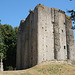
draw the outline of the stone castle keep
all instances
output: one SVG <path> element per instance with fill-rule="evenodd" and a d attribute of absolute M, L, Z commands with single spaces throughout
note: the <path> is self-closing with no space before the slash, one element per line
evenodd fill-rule
<path fill-rule="evenodd" d="M 21 20 L 21 21 L 18 33 L 18 37 L 17 54 L 17 64 L 16 62 L 17 69 L 25 69 L 33 66 L 42 62 L 50 61 L 55 60 L 59 61 L 60 59 L 60 61 L 71 60 L 73 63 L 75 60 L 75 56 L 74 43 L 74 39 L 72 27 L 72 22 L 69 16 L 66 15 L 64 11 L 54 8 L 45 7 L 44 5 L 38 4 L 35 8 L 34 10 L 30 10 L 30 13 L 26 19 L 27 20 Z"/>

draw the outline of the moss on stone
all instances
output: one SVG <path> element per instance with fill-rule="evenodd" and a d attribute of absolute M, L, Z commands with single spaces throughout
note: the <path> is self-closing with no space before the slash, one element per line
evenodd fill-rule
<path fill-rule="evenodd" d="M 71 23 L 72 21 L 72 20 L 70 16 L 66 15 L 66 17 Z"/>
<path fill-rule="evenodd" d="M 45 6 L 40 4 L 39 3 L 36 7 L 36 8 L 41 7 L 44 9 Z"/>

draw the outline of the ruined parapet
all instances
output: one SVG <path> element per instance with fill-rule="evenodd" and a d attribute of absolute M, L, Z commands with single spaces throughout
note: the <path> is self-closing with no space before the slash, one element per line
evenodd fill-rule
<path fill-rule="evenodd" d="M 44 9 L 46 7 L 44 5 L 40 4 L 39 4 L 34 8 L 39 8 L 40 7 Z"/>
<path fill-rule="evenodd" d="M 29 11 L 30 13 L 34 13 L 34 10 L 30 9 Z"/>
<path fill-rule="evenodd" d="M 65 16 L 65 12 L 59 9 L 46 7 L 43 5 L 39 4 L 34 8 L 36 9 L 28 11 L 30 12 L 30 13 L 26 19 L 21 21 L 18 34 L 18 38 L 17 53 L 17 69 L 25 69 L 33 66 L 37 64 L 41 64 L 40 63 L 48 61 L 48 62 L 53 60 L 62 61 L 70 60 L 73 61 L 75 60 L 75 56 L 74 53 L 75 55 L 74 44 L 74 39 L 72 27 L 72 22 L 70 18 L 66 14 Z"/>

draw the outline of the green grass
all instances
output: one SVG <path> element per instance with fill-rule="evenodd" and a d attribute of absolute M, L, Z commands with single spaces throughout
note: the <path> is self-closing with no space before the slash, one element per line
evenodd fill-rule
<path fill-rule="evenodd" d="M 70 64 L 64 63 L 42 63 L 29 69 L 23 70 L 12 71 L 8 71 L 0 72 L 0 75 L 75 75 L 75 66 Z"/>

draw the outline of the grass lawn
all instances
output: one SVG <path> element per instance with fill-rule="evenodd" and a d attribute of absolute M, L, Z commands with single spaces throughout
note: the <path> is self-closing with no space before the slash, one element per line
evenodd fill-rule
<path fill-rule="evenodd" d="M 42 63 L 40 64 L 35 66 L 31 68 L 24 70 L 10 71 L 8 71 L 0 72 L 0 75 L 75 75 L 75 66 L 73 65 L 72 65 L 65 63 Z"/>

